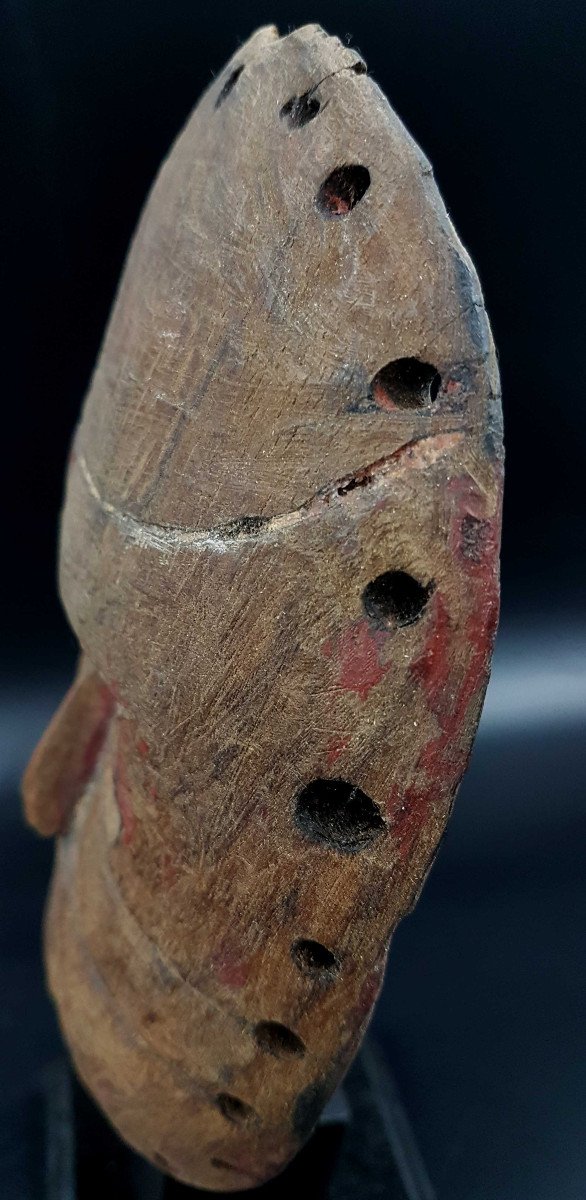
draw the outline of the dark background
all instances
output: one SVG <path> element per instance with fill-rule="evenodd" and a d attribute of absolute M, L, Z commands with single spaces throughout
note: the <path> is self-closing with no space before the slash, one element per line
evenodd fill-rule
<path fill-rule="evenodd" d="M 2 876 L 2 930 L 6 992 L 0 1016 L 9 1050 L 4 1096 L 17 1098 L 57 1045 L 51 1010 L 43 998 L 37 945 L 41 900 L 50 865 L 50 849 L 21 828 L 15 781 L 72 668 L 76 648 L 59 606 L 55 585 L 56 527 L 67 447 L 98 348 L 131 231 L 158 164 L 203 88 L 255 26 L 275 21 L 281 32 L 315 19 L 362 50 L 371 72 L 431 160 L 452 217 L 479 270 L 500 356 L 508 454 L 503 557 L 503 619 L 494 675 L 476 751 L 451 830 L 418 911 L 400 930 L 375 1028 L 396 1070 L 439 1200 L 583 1200 L 586 1190 L 584 1130 L 586 1055 L 581 1002 L 586 973 L 578 949 L 586 908 L 581 857 L 585 829 L 582 731 L 586 712 L 583 568 L 586 547 L 584 311 L 584 171 L 586 8 L 577 0 L 535 4 L 527 0 L 365 0 L 304 3 L 165 0 L 3 0 L 0 10 L 3 160 L 2 215 L 3 555 L 2 657 L 7 667 L 0 696 L 3 802 L 0 832 L 8 860 Z M 14 1195 L 28 1196 L 22 1179 Z"/>

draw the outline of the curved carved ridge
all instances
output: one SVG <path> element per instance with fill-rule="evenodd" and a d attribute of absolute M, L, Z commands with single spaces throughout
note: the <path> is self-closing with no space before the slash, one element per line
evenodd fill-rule
<path fill-rule="evenodd" d="M 309 500 L 296 509 L 273 517 L 247 516 L 204 530 L 159 525 L 143 522 L 113 505 L 102 496 L 82 455 L 77 460 L 88 491 L 103 513 L 112 519 L 123 536 L 144 548 L 150 548 L 162 552 L 209 549 L 222 553 L 245 541 L 271 541 L 316 514 L 332 502 L 344 499 L 350 494 L 381 483 L 393 472 L 407 468 L 424 470 L 455 449 L 464 440 L 464 431 L 458 430 L 424 436 L 407 442 L 392 453 L 321 489 Z"/>

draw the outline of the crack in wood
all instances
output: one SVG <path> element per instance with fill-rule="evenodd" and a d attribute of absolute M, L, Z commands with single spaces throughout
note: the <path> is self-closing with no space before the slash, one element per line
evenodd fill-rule
<path fill-rule="evenodd" d="M 138 545 L 165 553 L 187 550 L 208 549 L 223 553 L 246 541 L 272 540 L 318 514 L 333 503 L 350 503 L 349 496 L 356 505 L 365 491 L 386 481 L 387 477 L 405 469 L 425 470 L 462 443 L 466 431 L 459 429 L 412 439 L 391 453 L 320 489 L 310 499 L 291 511 L 266 518 L 258 515 L 244 516 L 205 530 L 143 522 L 104 499 L 96 485 L 84 457 L 80 455 L 77 461 L 88 492 L 104 514 L 112 519 L 122 535 Z"/>

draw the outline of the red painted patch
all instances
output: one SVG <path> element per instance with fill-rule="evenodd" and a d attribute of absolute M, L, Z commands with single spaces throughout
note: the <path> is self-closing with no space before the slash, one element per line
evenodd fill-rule
<path fill-rule="evenodd" d="M 404 861 L 409 858 L 414 844 L 421 830 L 428 820 L 435 793 L 437 789 L 433 786 L 421 789 L 413 787 L 407 789 L 400 795 L 394 790 L 387 805 L 389 827 L 395 843 L 400 861 Z"/>
<path fill-rule="evenodd" d="M 142 758 L 146 758 L 149 752 L 149 744 L 142 738 L 137 741 L 136 746 L 137 750 L 139 754 Z"/>
<path fill-rule="evenodd" d="M 450 636 L 451 629 L 449 617 L 443 597 L 440 592 L 435 592 L 431 604 L 430 622 L 422 654 L 412 664 L 411 673 L 423 686 L 431 710 L 441 719 L 441 713 L 448 701 L 447 688 L 451 669 Z"/>
<path fill-rule="evenodd" d="M 401 861 L 408 860 L 438 801 L 445 803 L 453 794 L 467 765 L 470 754 L 470 730 L 466 725 L 473 702 L 478 703 L 485 687 L 498 615 L 498 543 L 499 513 L 489 519 L 485 512 L 485 499 L 468 475 L 451 482 L 448 493 L 450 512 L 449 546 L 460 571 L 463 588 L 464 613 L 457 624 L 452 620 L 441 592 L 437 591 L 432 599 L 429 625 L 422 651 L 411 667 L 411 674 L 423 688 L 430 710 L 436 717 L 440 732 L 423 747 L 416 765 L 416 782 L 402 793 L 394 789 L 387 803 L 387 820 Z M 466 729 L 465 746 L 461 742 Z"/>
<path fill-rule="evenodd" d="M 387 390 L 381 382 L 377 381 L 372 388 L 372 397 L 377 406 L 388 411 L 397 411 L 399 406 L 394 403 Z"/>
<path fill-rule="evenodd" d="M 467 475 L 456 478 L 450 482 L 448 493 L 453 510 L 449 538 L 450 549 L 455 558 L 465 569 L 468 574 L 482 575 L 483 571 L 491 572 L 498 555 L 499 539 L 500 511 L 492 518 L 486 518 L 484 497 L 472 479 Z"/>
<path fill-rule="evenodd" d="M 328 745 L 326 756 L 326 760 L 328 767 L 332 767 L 341 755 L 349 746 L 351 738 L 349 736 L 342 738 L 333 738 Z"/>
<path fill-rule="evenodd" d="M 441 735 L 429 742 L 420 755 L 418 766 L 441 782 L 455 788 L 468 762 L 470 750 L 458 747 L 458 740 L 470 705 L 474 697 L 483 690 L 487 679 L 490 656 L 498 619 L 498 587 L 497 564 L 498 536 L 498 515 L 488 521 L 483 514 L 483 500 L 469 476 L 452 481 L 450 489 L 453 501 L 453 514 L 450 532 L 450 545 L 456 558 L 466 569 L 471 594 L 469 614 L 462 632 L 462 645 L 469 647 L 469 659 L 458 693 L 449 709 L 444 708 L 440 715 Z M 471 519 L 483 529 L 481 541 L 476 540 L 473 555 L 469 551 L 469 532 Z M 463 546 L 463 527 L 465 531 L 468 521 L 468 546 Z"/>
<path fill-rule="evenodd" d="M 250 968 L 248 964 L 237 957 L 224 942 L 212 959 L 212 968 L 218 981 L 224 985 L 233 988 L 238 989 L 244 986 L 249 976 Z"/>
<path fill-rule="evenodd" d="M 456 785 L 468 762 L 470 750 L 457 747 L 457 738 L 460 733 L 472 699 L 485 685 L 488 672 L 489 659 L 498 617 L 498 600 L 496 582 L 493 575 L 492 586 L 481 599 L 480 605 L 474 607 L 465 625 L 464 642 L 471 647 L 471 655 L 455 703 L 450 710 L 443 713 L 441 724 L 443 733 L 425 746 L 417 765 L 431 775 L 438 777 L 438 781 Z"/>
<path fill-rule="evenodd" d="M 373 630 L 365 618 L 356 621 L 332 638 L 328 638 L 322 645 L 322 653 L 337 664 L 338 672 L 337 685 L 345 691 L 355 692 L 362 701 L 366 699 L 371 689 L 382 680 L 390 667 L 391 663 L 380 663 L 380 653 L 390 634 L 381 630 Z"/>

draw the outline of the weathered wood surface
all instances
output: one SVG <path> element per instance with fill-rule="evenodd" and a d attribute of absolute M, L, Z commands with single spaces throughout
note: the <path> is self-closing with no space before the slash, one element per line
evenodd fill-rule
<path fill-rule="evenodd" d="M 126 1140 L 165 1169 L 191 1184 L 237 1190 L 275 1174 L 297 1150 L 358 1047 L 381 982 L 390 935 L 417 896 L 446 822 L 479 717 L 497 617 L 502 448 L 495 355 L 475 271 L 453 231 L 425 160 L 352 50 L 313 25 L 284 37 L 264 28 L 243 45 L 197 106 L 159 174 L 136 234 L 76 438 L 69 471 L 61 541 L 61 596 L 83 651 L 79 677 L 31 762 L 25 783 L 28 816 L 41 832 L 61 834 L 46 925 L 49 984 L 79 1073 Z"/>

